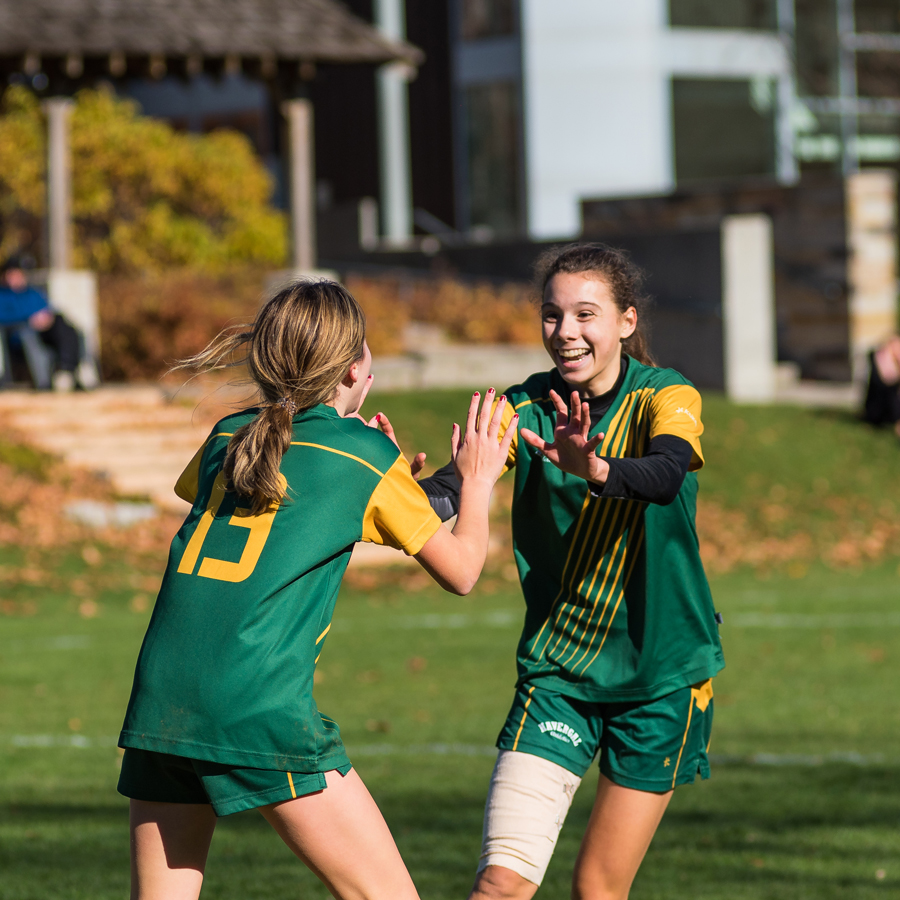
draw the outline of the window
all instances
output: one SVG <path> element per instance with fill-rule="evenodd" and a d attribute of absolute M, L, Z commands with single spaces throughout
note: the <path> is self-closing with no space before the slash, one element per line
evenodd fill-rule
<path fill-rule="evenodd" d="M 463 40 L 475 40 L 484 38 L 510 35 L 516 32 L 516 0 L 461 0 L 461 26 Z"/>
<path fill-rule="evenodd" d="M 900 8 L 896 0 L 856 0 L 855 5 L 856 32 L 900 32 Z"/>
<path fill-rule="evenodd" d="M 838 56 L 836 10 L 834 0 L 827 2 L 820 0 L 795 0 L 796 20 L 796 70 L 798 90 L 801 96 L 835 96 L 838 92 Z"/>
<path fill-rule="evenodd" d="M 469 87 L 465 90 L 469 205 L 469 223 L 472 228 L 489 227 L 494 236 L 508 236 L 517 233 L 519 224 L 519 115 L 518 86 L 514 83 L 494 83 Z"/>
<path fill-rule="evenodd" d="M 676 178 L 678 182 L 751 176 L 775 175 L 775 84 L 771 79 L 760 78 L 749 80 L 673 79 L 672 90 Z"/>
<path fill-rule="evenodd" d="M 860 52 L 856 54 L 857 72 L 857 90 L 859 96 L 870 97 L 884 97 L 893 98 L 900 97 L 900 54 L 893 52 Z"/>
<path fill-rule="evenodd" d="M 776 0 L 669 0 L 669 21 L 672 26 L 678 26 L 700 28 L 709 27 L 763 29 L 774 30 L 777 26 L 777 11 Z"/>

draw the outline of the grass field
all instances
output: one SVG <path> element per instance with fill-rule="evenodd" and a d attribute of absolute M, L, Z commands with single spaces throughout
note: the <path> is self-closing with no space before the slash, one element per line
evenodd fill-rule
<path fill-rule="evenodd" d="M 754 566 L 738 565 L 712 578 L 729 667 L 717 678 L 713 779 L 678 790 L 631 894 L 634 900 L 885 898 L 900 894 L 897 830 L 900 825 L 900 756 L 898 558 L 886 547 L 874 562 L 835 568 L 812 554 Z M 0 761 L 0 900 L 121 897 L 127 895 L 127 804 L 115 791 L 119 757 L 115 745 L 136 655 L 163 564 L 134 569 L 121 554 L 91 545 L 55 555 L 6 549 L 0 555 Z M 321 667 L 316 696 L 322 710 L 339 720 L 351 757 L 384 811 L 424 899 L 465 897 L 478 853 L 483 799 L 492 764 L 492 743 L 509 707 L 521 598 L 509 572 L 508 549 L 500 552 L 474 594 L 462 599 L 443 594 L 416 570 L 402 569 L 355 577 L 344 587 Z M 826 549 L 846 533 L 864 538 L 874 521 L 900 507 L 900 457 L 896 443 L 841 416 L 768 408 L 738 410 L 713 397 L 707 405 L 707 469 L 701 487 L 725 509 L 747 510 L 750 533 L 787 541 L 799 530 Z M 328 897 L 327 891 L 288 852 L 257 814 L 249 813 L 223 819 L 214 840 L 204 894 L 208 898 Z M 460 393 L 391 397 L 383 402 L 402 435 L 441 464 L 451 416 L 460 416 Z M 579 792 L 540 897 L 563 898 L 597 779 L 594 769 Z M 764 512 L 773 503 L 788 509 L 780 518 Z"/>

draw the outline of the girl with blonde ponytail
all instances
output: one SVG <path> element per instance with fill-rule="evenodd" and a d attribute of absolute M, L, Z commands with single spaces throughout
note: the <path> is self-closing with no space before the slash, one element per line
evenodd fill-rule
<path fill-rule="evenodd" d="M 260 405 L 220 420 L 178 481 L 175 491 L 192 506 L 173 542 L 165 575 L 137 664 L 133 689 L 118 745 L 125 749 L 119 791 L 131 798 L 132 900 L 196 900 L 217 816 L 257 807 L 289 847 L 321 878 L 335 897 L 359 900 L 412 900 L 418 896 L 380 812 L 347 758 L 336 722 L 317 711 L 312 690 L 314 671 L 328 632 L 339 586 L 356 540 L 385 544 L 412 554 L 445 589 L 465 595 L 479 577 L 487 553 L 489 497 L 507 457 L 514 429 L 499 437 L 506 399 L 496 402 L 490 390 L 479 412 L 479 393 L 473 396 L 464 430 L 454 425 L 450 451 L 461 483 L 459 518 L 452 532 L 442 526 L 395 443 L 358 414 L 372 380 L 363 313 L 354 298 L 338 283 L 302 281 L 286 287 L 263 306 L 252 325 L 228 330 L 182 366 L 208 370 L 245 364 L 260 393 Z"/>

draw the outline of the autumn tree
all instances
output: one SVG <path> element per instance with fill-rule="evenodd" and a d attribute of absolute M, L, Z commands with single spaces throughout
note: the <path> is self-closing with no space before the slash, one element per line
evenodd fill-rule
<path fill-rule="evenodd" d="M 135 102 L 117 97 L 109 90 L 83 90 L 76 95 L 72 121 L 74 265 L 106 273 L 123 274 L 186 267 L 215 272 L 236 264 L 283 265 L 286 256 L 287 234 L 285 216 L 270 205 L 272 179 L 244 136 L 226 129 L 203 136 L 176 131 L 165 122 L 141 115 Z M 14 85 L 5 91 L 0 119 L 0 254 L 38 248 L 46 202 L 46 126 L 38 99 L 24 87 Z"/>

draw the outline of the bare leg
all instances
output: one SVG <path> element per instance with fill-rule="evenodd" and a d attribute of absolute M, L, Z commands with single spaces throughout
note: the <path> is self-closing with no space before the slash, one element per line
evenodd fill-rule
<path fill-rule="evenodd" d="M 326 773 L 327 790 L 263 807 L 259 810 L 290 848 L 325 884 L 338 900 L 418 900 L 417 892 L 381 813 L 354 769 L 344 776 L 335 771 Z"/>
<path fill-rule="evenodd" d="M 468 900 L 530 900 L 539 887 L 510 869 L 500 866 L 491 865 L 478 873 L 474 887 Z"/>
<path fill-rule="evenodd" d="M 216 822 L 216 817 L 211 806 L 203 804 L 178 804 L 131 800 L 130 807 L 131 851 L 131 900 L 195 900 L 199 895 L 210 844 Z"/>
<path fill-rule="evenodd" d="M 627 900 L 630 888 L 671 797 L 672 791 L 661 793 L 644 792 L 616 785 L 601 774 L 596 798 L 575 866 L 572 891 L 573 900 Z"/>
<path fill-rule="evenodd" d="M 672 792 L 659 794 L 635 790 L 615 785 L 601 774 L 596 799 L 575 866 L 572 893 L 573 900 L 627 900 L 631 885 L 669 802 Z M 538 887 L 511 870 L 498 866 L 488 866 L 478 876 L 469 900 L 531 900 Z"/>

